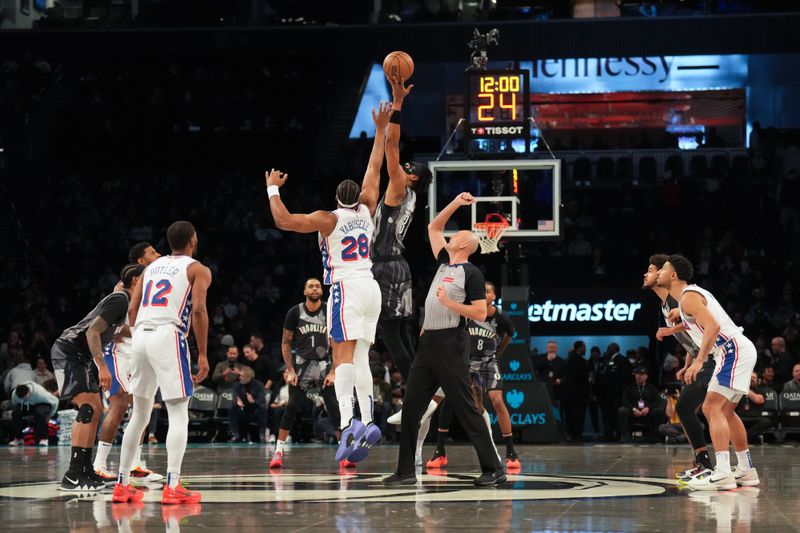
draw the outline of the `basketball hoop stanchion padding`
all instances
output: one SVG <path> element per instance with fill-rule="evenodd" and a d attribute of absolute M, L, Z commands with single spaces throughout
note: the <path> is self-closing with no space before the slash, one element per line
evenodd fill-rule
<path fill-rule="evenodd" d="M 473 229 L 478 237 L 481 248 L 481 253 L 484 254 L 499 252 L 498 244 L 501 237 L 510 226 L 508 220 L 502 215 L 498 213 L 493 213 L 487 215 L 484 221 L 475 223 Z"/>

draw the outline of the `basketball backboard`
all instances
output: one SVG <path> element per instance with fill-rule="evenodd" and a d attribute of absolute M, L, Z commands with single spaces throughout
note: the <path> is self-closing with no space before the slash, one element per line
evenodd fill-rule
<path fill-rule="evenodd" d="M 429 219 L 431 220 L 461 192 L 469 192 L 479 200 L 468 209 L 461 209 L 450 219 L 444 235 L 449 236 L 462 229 L 474 229 L 475 223 L 486 221 L 487 216 L 499 214 L 509 221 L 509 226 L 502 239 L 519 239 L 530 240 L 559 238 L 561 234 L 560 213 L 561 160 L 465 160 L 461 161 L 433 161 L 428 163 L 433 179 L 429 191 Z"/>

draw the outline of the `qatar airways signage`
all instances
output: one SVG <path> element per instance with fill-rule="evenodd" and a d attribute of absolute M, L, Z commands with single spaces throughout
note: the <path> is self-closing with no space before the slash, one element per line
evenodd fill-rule
<path fill-rule="evenodd" d="M 612 299 L 597 303 L 575 302 L 555 302 L 549 299 L 540 304 L 537 303 L 530 305 L 528 311 L 528 321 L 533 322 L 632 322 L 636 320 L 636 313 L 642 309 L 642 304 L 634 302 L 616 302 Z"/>
<path fill-rule="evenodd" d="M 564 93 L 598 93 L 628 91 L 677 91 L 746 88 L 748 80 L 748 55 L 694 55 L 689 56 L 642 56 L 591 58 L 538 59 L 532 62 L 520 62 L 520 69 L 529 69 L 531 92 L 555 94 Z"/>

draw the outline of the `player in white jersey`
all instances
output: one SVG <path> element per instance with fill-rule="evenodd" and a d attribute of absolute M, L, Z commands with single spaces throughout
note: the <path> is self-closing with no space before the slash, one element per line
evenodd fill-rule
<path fill-rule="evenodd" d="M 750 376 L 756 364 L 756 350 L 753 344 L 742 332 L 742 328 L 737 326 L 714 297 L 708 291 L 689 283 L 693 276 L 693 266 L 684 256 L 671 255 L 658 274 L 657 283 L 659 287 L 668 289 L 671 296 L 678 301 L 683 326 L 693 341 L 699 348 L 695 361 L 685 372 L 684 379 L 687 384 L 692 384 L 700 372 L 709 353 L 714 353 L 716 365 L 702 408 L 708 423 L 716 458 L 715 470 L 706 469 L 688 482 L 688 487 L 697 490 L 724 490 L 735 489 L 737 485 L 752 486 L 759 484 L 757 473 L 753 467 L 747 443 L 747 435 L 743 424 L 735 411 L 738 401 L 749 392 Z M 731 470 L 729 450 L 732 441 L 738 461 L 735 471 Z"/>
<path fill-rule="evenodd" d="M 110 406 L 102 424 L 93 466 L 96 474 L 108 482 L 113 483 L 118 476 L 107 469 L 107 461 L 114 440 L 124 415 L 131 403 L 132 397 L 129 393 L 130 385 L 131 330 L 127 322 L 116 332 L 114 340 L 104 347 L 104 356 L 111 375 L 111 387 L 106 393 Z M 124 285 L 126 274 L 132 277 L 131 287 L 136 288 L 144 268 L 161 256 L 149 242 L 142 242 L 133 246 L 129 252 L 129 264 L 122 271 L 122 280 L 119 285 Z M 142 464 L 141 457 L 142 446 L 140 442 L 136 451 L 131 472 L 132 477 L 154 482 L 163 479 L 161 475 L 151 471 Z M 115 290 L 122 290 L 118 285 Z"/>
<path fill-rule="evenodd" d="M 212 278 L 210 270 L 192 258 L 197 249 L 197 235 L 191 223 L 178 220 L 167 229 L 167 237 L 172 251 L 170 255 L 159 258 L 147 267 L 132 297 L 129 318 L 133 326 L 130 390 L 134 397 L 133 413 L 123 440 L 119 476 L 112 498 L 114 502 L 138 501 L 143 497 L 142 493 L 130 485 L 130 468 L 139 439 L 150 418 L 155 392 L 159 387 L 168 412 L 170 422 L 167 437 L 167 483 L 162 492 L 162 504 L 199 503 L 201 494 L 184 489 L 180 483 L 180 472 L 188 435 L 188 405 L 193 389 L 193 381 L 201 382 L 208 373 L 207 349 L 208 329 L 208 316 L 206 308 L 206 294 Z M 192 324 L 198 348 L 198 373 L 193 377 L 191 373 L 187 337 Z"/>
<path fill-rule="evenodd" d="M 369 349 L 374 340 L 381 307 L 381 291 L 371 271 L 370 247 L 374 230 L 372 218 L 377 208 L 380 170 L 384 155 L 383 136 L 391 114 L 391 106 L 384 101 L 373 115 L 376 126 L 376 136 L 362 188 L 352 180 L 343 180 L 336 189 L 337 210 L 331 211 L 318 211 L 308 214 L 291 214 L 281 200 L 279 189 L 286 183 L 287 175 L 275 169 L 267 173 L 267 187 L 271 213 L 279 229 L 301 233 L 317 232 L 324 268 L 324 283 L 331 286 L 328 302 L 327 324 L 331 342 L 335 376 L 334 385 L 340 409 L 342 431 L 335 461 L 349 460 L 356 463 L 366 457 L 369 449 L 380 440 L 381 432 L 372 420 L 373 395 L 373 380 L 369 363 Z M 361 420 L 353 419 L 354 387 L 359 404 Z"/>

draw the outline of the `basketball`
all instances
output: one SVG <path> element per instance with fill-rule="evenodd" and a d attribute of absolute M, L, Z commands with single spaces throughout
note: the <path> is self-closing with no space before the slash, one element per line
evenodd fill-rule
<path fill-rule="evenodd" d="M 407 80 L 413 75 L 414 69 L 414 62 L 410 55 L 402 51 L 393 51 L 386 56 L 383 62 L 383 69 L 387 79 L 391 80 L 393 76 Z"/>

